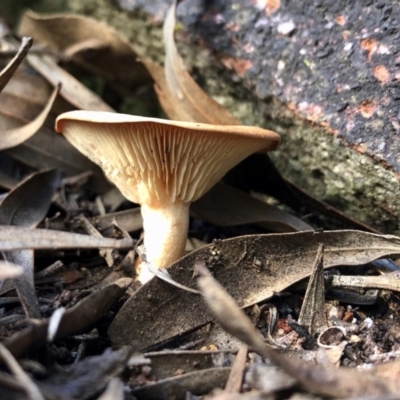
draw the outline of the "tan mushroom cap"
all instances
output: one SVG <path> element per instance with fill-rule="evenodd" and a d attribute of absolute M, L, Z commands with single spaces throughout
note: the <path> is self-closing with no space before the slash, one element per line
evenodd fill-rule
<path fill-rule="evenodd" d="M 157 207 L 177 201 L 192 202 L 199 198 L 224 176 L 235 165 L 254 152 L 275 150 L 280 141 L 279 135 L 274 132 L 257 127 L 241 126 L 225 126 L 166 120 L 113 113 L 89 111 L 72 111 L 60 115 L 56 122 L 56 130 L 61 133 L 79 150 L 102 168 L 108 177 L 128 199 L 136 203 Z"/>

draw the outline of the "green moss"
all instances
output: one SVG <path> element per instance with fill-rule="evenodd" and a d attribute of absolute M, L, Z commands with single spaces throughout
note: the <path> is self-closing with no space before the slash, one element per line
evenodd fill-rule
<path fill-rule="evenodd" d="M 399 182 L 395 174 L 370 158 L 361 154 L 345 145 L 342 140 L 335 137 L 329 132 L 305 122 L 298 124 L 294 122 L 290 128 L 283 126 L 279 120 L 274 120 L 272 125 L 277 132 L 281 134 L 283 140 L 279 150 L 272 154 L 272 158 L 280 170 L 293 181 L 305 190 L 313 194 L 317 197 L 337 207 L 348 215 L 377 228 L 385 232 L 400 234 L 400 200 L 397 194 L 400 188 Z"/>

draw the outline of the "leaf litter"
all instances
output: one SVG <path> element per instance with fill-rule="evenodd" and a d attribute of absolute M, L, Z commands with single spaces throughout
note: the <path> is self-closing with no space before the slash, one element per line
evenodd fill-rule
<path fill-rule="evenodd" d="M 139 209 L 120 199 L 105 200 L 110 187 L 97 168 L 79 154 L 51 129 L 56 114 L 69 109 L 118 110 L 118 102 L 107 104 L 100 95 L 83 86 L 74 74 L 58 65 L 57 61 L 72 63 L 101 76 L 112 87 L 117 80 L 130 87 L 138 87 L 149 79 L 145 67 L 155 81 L 155 90 L 166 113 L 170 118 L 207 123 L 239 124 L 234 117 L 206 94 L 187 72 L 174 42 L 175 3 L 169 12 L 164 27 L 166 54 L 165 68 L 142 57 L 144 68 L 138 61 L 134 46 L 113 28 L 88 18 L 71 15 L 42 16 L 29 12 L 22 17 L 19 33 L 34 37 L 47 51 L 27 54 L 29 40 L 23 44 L 19 53 L 14 42 L 4 41 L 17 54 L 10 69 L 0 76 L 2 105 L 0 109 L 0 130 L 5 140 L 0 143 L 0 185 L 4 190 L 0 212 L 0 250 L 15 263 L 0 261 L 1 280 L 8 279 L 0 293 L 0 330 L 5 348 L 0 352 L 9 369 L 0 373 L 0 395 L 5 398 L 123 398 L 127 390 L 138 399 L 175 397 L 209 394 L 210 398 L 254 398 L 311 393 L 328 398 L 392 398 L 399 390 L 397 379 L 399 363 L 390 359 L 398 355 L 400 325 L 398 317 L 399 272 L 392 266 L 384 271 L 372 262 L 380 258 L 400 256 L 400 238 L 388 235 L 376 235 L 354 230 L 320 231 L 304 221 L 298 197 L 315 213 L 328 211 L 346 227 L 369 228 L 336 213 L 334 209 L 314 202 L 307 195 L 290 198 L 270 192 L 278 198 L 291 200 L 277 208 L 235 188 L 220 183 L 192 206 L 191 234 L 200 242 L 213 242 L 194 251 L 176 262 L 168 270 L 167 282 L 156 278 L 139 290 L 134 282 L 133 259 L 137 242 L 129 237 L 129 231 L 138 239 L 142 223 Z M 217 351 L 210 328 L 215 322 L 227 330 L 226 337 L 244 342 L 239 351 Z M 326 301 L 324 286 L 330 291 L 359 290 L 360 307 Z M 361 304 L 370 288 L 379 289 L 372 301 L 379 312 Z M 26 62 L 17 67 L 24 57 L 43 77 L 35 76 L 36 87 L 29 87 L 32 79 Z M 353 367 L 378 361 L 390 361 L 361 371 Z M 141 353 L 147 348 L 172 349 L 164 352 Z M 41 93 L 41 98 L 24 93 L 24 87 Z M 311 276 L 305 299 L 302 280 Z M 60 93 L 63 98 L 55 100 L 59 81 L 63 84 Z M 275 382 L 275 386 L 265 385 L 267 375 Z M 262 334 L 277 348 L 265 345 Z M 198 295 L 197 280 L 206 302 Z M 62 370 L 51 369 L 55 363 L 62 364 Z M 230 299 L 215 279 L 227 290 L 234 300 Z M 238 306 L 245 310 L 251 321 L 239 310 Z M 18 285 L 18 279 L 25 279 L 25 285 Z M 116 350 L 109 351 L 110 339 Z M 12 357 L 18 358 L 26 373 Z M 204 263 L 210 269 L 212 276 L 203 267 Z"/>
<path fill-rule="evenodd" d="M 243 308 L 270 299 L 275 293 L 283 291 L 293 284 L 310 275 L 312 266 L 320 243 L 324 243 L 324 269 L 342 265 L 355 266 L 367 263 L 381 257 L 400 254 L 400 238 L 389 235 L 379 235 L 356 231 L 330 231 L 317 233 L 312 231 L 298 233 L 255 235 L 244 236 L 215 242 L 191 253 L 168 268 L 168 272 L 174 280 L 185 286 L 195 288 L 194 267 L 197 260 L 205 260 L 212 270 L 214 275 Z M 164 341 L 210 322 L 210 317 L 198 296 L 181 291 L 158 280 L 154 280 L 144 286 L 127 301 L 111 325 L 109 335 L 116 345 L 136 340 L 143 349 L 155 343 L 153 329 L 157 330 L 157 341 Z M 135 315 L 135 326 L 127 326 L 125 322 L 129 315 Z M 155 309 L 162 309 L 166 319 L 159 319 L 158 314 L 151 311 Z"/>
<path fill-rule="evenodd" d="M 35 228 L 46 216 L 51 203 L 52 198 L 60 183 L 60 173 L 56 170 L 50 170 L 36 173 L 22 182 L 10 192 L 2 201 L 0 205 L 0 225 L 4 226 L 8 225 Z M 34 252 L 30 249 L 22 250 L 3 252 L 3 258 L 8 261 L 21 266 L 24 271 L 22 275 L 14 280 L 15 287 L 26 315 L 29 318 L 39 318 L 40 314 L 37 297 L 35 292 L 34 275 Z"/>

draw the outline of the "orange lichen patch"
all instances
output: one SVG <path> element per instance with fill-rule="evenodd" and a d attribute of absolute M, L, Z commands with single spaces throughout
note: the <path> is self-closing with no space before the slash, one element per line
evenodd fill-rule
<path fill-rule="evenodd" d="M 387 68 L 383 65 L 379 65 L 375 67 L 373 73 L 376 79 L 377 79 L 382 83 L 388 83 L 391 79 L 391 75 Z"/>
<path fill-rule="evenodd" d="M 373 101 L 369 100 L 364 100 L 360 105 L 359 111 L 364 118 L 368 118 L 372 117 L 375 112 L 377 108 L 377 106 Z"/>
<path fill-rule="evenodd" d="M 362 144 L 358 144 L 360 145 L 356 145 L 355 148 L 355 149 L 358 153 L 363 154 L 366 152 L 366 149 L 364 145 Z"/>
<path fill-rule="evenodd" d="M 252 0 L 253 5 L 259 9 L 262 10 L 263 8 L 268 16 L 272 14 L 278 10 L 280 8 L 281 2 L 280 0 Z"/>
<path fill-rule="evenodd" d="M 340 15 L 335 18 L 336 23 L 337 23 L 342 26 L 346 23 L 347 20 L 345 16 L 344 15 Z"/>
<path fill-rule="evenodd" d="M 376 40 L 372 38 L 368 38 L 366 39 L 362 39 L 360 43 L 361 43 L 361 48 L 367 52 L 368 53 L 368 57 L 367 55 L 369 61 L 371 60 L 372 56 L 376 51 L 378 46 L 378 44 Z"/>
<path fill-rule="evenodd" d="M 279 9 L 281 4 L 280 0 L 267 0 L 266 2 L 265 11 L 268 16 L 274 13 Z"/>
<path fill-rule="evenodd" d="M 324 112 L 323 108 L 321 106 L 306 102 L 301 102 L 298 106 L 299 111 L 303 112 L 307 114 L 307 117 L 310 121 L 315 122 L 319 121 L 322 116 Z"/>
<path fill-rule="evenodd" d="M 221 59 L 221 60 L 225 67 L 229 69 L 234 69 L 239 76 L 243 76 L 245 72 L 253 66 L 252 62 L 248 60 L 242 59 L 237 59 L 230 57 L 225 57 Z"/>

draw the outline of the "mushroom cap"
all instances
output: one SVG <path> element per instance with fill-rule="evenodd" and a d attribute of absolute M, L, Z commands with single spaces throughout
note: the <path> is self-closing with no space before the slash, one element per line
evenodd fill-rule
<path fill-rule="evenodd" d="M 273 150 L 279 145 L 280 137 L 274 132 L 257 127 L 235 125 L 229 126 L 167 120 L 115 113 L 78 110 L 61 114 L 56 121 L 56 131 L 61 133 L 80 151 L 101 167 L 107 176 L 129 200 L 140 204 L 144 203 L 157 208 L 177 201 L 190 202 L 199 198 L 224 176 L 229 170 L 249 155 L 256 152 Z"/>

